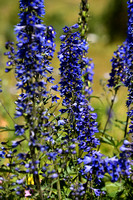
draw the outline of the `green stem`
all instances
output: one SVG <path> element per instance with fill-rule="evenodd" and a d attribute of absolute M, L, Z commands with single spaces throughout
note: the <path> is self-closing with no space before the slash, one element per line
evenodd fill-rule
<path fill-rule="evenodd" d="M 15 125 L 15 121 L 14 120 L 4 105 L 0 99 L 0 102 L 2 106 L 10 118 L 13 122 Z"/>
<path fill-rule="evenodd" d="M 115 93 L 113 99 L 111 100 L 111 104 L 109 110 L 107 121 L 106 121 L 104 129 L 102 135 L 102 137 L 105 133 L 106 132 L 108 123 L 109 123 L 110 117 L 112 110 L 115 100 L 117 93 L 117 91 L 119 90 L 115 89 Z M 101 143 L 98 147 L 98 152 L 100 148 Z"/>
<path fill-rule="evenodd" d="M 63 199 L 61 197 L 61 193 L 60 180 L 58 176 L 57 186 L 58 198 L 59 200 Z"/>
<path fill-rule="evenodd" d="M 81 35 L 82 39 L 86 39 L 87 38 L 88 30 L 89 13 L 89 7 L 88 0 L 81 0 L 80 7 L 79 17 L 78 22 Z"/>
<path fill-rule="evenodd" d="M 62 200 L 61 193 L 60 180 L 59 176 L 58 175 L 57 182 L 57 190 L 58 196 L 58 200 Z M 57 164 L 55 164 L 55 170 L 58 172 Z"/>
<path fill-rule="evenodd" d="M 33 97 L 33 106 L 32 115 L 33 125 L 31 127 L 30 134 L 30 138 L 32 141 L 33 137 L 36 139 L 37 137 L 35 129 L 36 125 L 37 125 L 36 114 L 37 113 L 35 101 L 36 100 L 34 96 Z M 40 179 L 38 174 L 34 174 L 34 171 L 33 174 L 34 183 L 39 193 L 40 200 L 44 200 L 41 188 Z M 37 164 L 35 164 L 36 160 L 37 160 L 36 151 L 36 146 L 35 148 L 32 144 L 30 147 L 31 156 L 32 160 L 32 162 L 36 171 L 38 172 L 37 168 Z M 31 82 L 34 83 L 34 79 L 33 76 Z M 34 133 L 34 136 L 32 134 L 32 129 Z"/>
<path fill-rule="evenodd" d="M 125 129 L 124 139 L 125 138 L 126 138 L 128 131 L 128 126 L 130 118 L 127 114 L 126 124 Z M 128 108 L 128 112 L 130 112 L 133 108 L 132 106 L 129 106 Z M 132 136 L 133 138 L 133 133 Z"/>
<path fill-rule="evenodd" d="M 87 181 L 85 185 L 85 192 L 83 200 L 86 200 L 86 194 L 88 183 L 88 178 Z"/>
<path fill-rule="evenodd" d="M 39 192 L 40 200 L 44 200 L 43 195 L 41 190 L 41 186 L 39 176 L 38 174 L 33 174 L 34 183 L 36 187 Z M 31 145 L 30 149 L 31 153 L 32 161 L 35 168 L 36 170 L 37 168 L 37 167 L 35 163 L 36 159 L 35 148 Z"/>

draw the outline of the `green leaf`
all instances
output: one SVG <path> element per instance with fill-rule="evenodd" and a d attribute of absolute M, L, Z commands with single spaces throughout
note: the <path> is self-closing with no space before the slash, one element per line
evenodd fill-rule
<path fill-rule="evenodd" d="M 48 100 L 52 97 L 50 96 L 46 98 L 42 101 L 44 102 L 42 103 L 47 104 Z"/>
<path fill-rule="evenodd" d="M 50 123 L 54 121 L 56 119 L 62 115 L 63 114 L 59 114 L 59 115 L 54 117 L 50 122 Z"/>
<path fill-rule="evenodd" d="M 101 129 L 99 132 L 104 134 L 104 136 L 100 136 L 101 140 L 101 142 L 106 143 L 112 146 L 116 147 L 116 142 L 114 138 L 106 133 L 107 132 L 103 132 Z"/>
<path fill-rule="evenodd" d="M 117 141 L 116 147 L 118 147 L 124 143 L 122 142 L 126 139 L 125 138 L 120 141 Z"/>
<path fill-rule="evenodd" d="M 116 119 L 115 122 L 117 122 L 124 125 L 125 126 L 126 125 L 126 121 L 124 121 Z"/>
<path fill-rule="evenodd" d="M 112 145 L 111 141 L 108 139 L 102 136 L 100 138 L 102 139 L 100 140 L 102 143 L 106 143 L 107 144 Z"/>
<path fill-rule="evenodd" d="M 118 89 L 118 87 L 123 86 L 125 85 L 121 82 L 117 84 L 114 88 L 114 89 Z"/>
<path fill-rule="evenodd" d="M 14 170 L 12 170 L 4 168 L 0 168 L 0 172 L 4 172 L 2 173 L 7 172 L 14 173 Z"/>
<path fill-rule="evenodd" d="M 65 193 L 65 197 L 66 195 L 68 197 L 71 191 L 70 189 L 64 186 L 63 189 Z M 65 199 L 66 200 L 66 199 L 69 200 L 69 198 L 65 198 Z"/>
<path fill-rule="evenodd" d="M 109 196 L 110 197 L 115 198 L 118 192 L 121 191 L 122 187 L 122 183 L 117 183 L 119 182 L 114 183 L 110 182 L 106 182 L 105 185 L 106 190 Z"/>
<path fill-rule="evenodd" d="M 94 98 L 98 99 L 103 105 L 104 105 L 104 104 L 101 99 L 100 97 L 92 95 L 92 96 L 89 97 L 89 99 Z"/>
<path fill-rule="evenodd" d="M 110 137 L 111 138 L 102 136 L 100 138 L 102 139 L 100 141 L 103 143 L 109 144 L 110 145 L 116 147 L 115 141 L 114 138 Z"/>
<path fill-rule="evenodd" d="M 126 127 L 122 127 L 122 126 L 115 123 L 114 125 L 116 125 L 114 126 L 122 130 L 123 132 L 125 128 Z"/>
<path fill-rule="evenodd" d="M 0 127 L 0 132 L 11 131 L 15 131 L 15 129 L 12 129 L 7 126 L 5 127 Z"/>

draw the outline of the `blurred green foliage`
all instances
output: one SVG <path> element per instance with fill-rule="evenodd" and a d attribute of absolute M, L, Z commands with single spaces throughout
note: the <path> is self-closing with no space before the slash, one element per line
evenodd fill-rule
<path fill-rule="evenodd" d="M 127 1 L 125 0 L 111 0 L 107 5 L 104 12 L 103 13 L 101 17 L 101 20 L 105 28 L 105 33 L 107 33 L 111 42 L 115 40 L 122 39 L 126 38 L 127 28 L 127 5 L 126 7 Z"/>
<path fill-rule="evenodd" d="M 124 36 L 125 38 L 126 33 L 127 13 L 126 15 L 127 10 L 126 5 L 126 0 L 102 0 L 98 0 L 92 1 L 94 0 L 89 0 L 90 4 L 90 20 L 89 24 L 90 32 L 92 32 L 98 34 L 107 34 L 111 40 L 112 41 L 115 39 L 123 39 Z M 78 17 L 79 8 L 80 0 L 72 0 L 74 1 L 66 0 L 48 0 L 50 1 L 45 0 L 45 5 L 46 13 L 44 21 L 47 25 L 51 25 L 55 27 L 58 36 L 61 35 L 61 28 L 66 25 L 72 25 L 75 21 L 75 24 Z M 5 38 L 5 40 L 10 40 L 15 39 L 13 32 L 14 25 L 15 25 L 19 22 L 18 16 L 19 0 L 0 0 L 0 27 L 1 27 L 0 31 L 0 35 L 3 34 Z"/>

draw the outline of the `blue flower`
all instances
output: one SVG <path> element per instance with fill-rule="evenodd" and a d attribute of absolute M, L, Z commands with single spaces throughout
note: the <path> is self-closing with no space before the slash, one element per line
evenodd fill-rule
<path fill-rule="evenodd" d="M 94 192 L 96 196 L 100 196 L 102 192 L 101 191 L 100 189 L 92 189 Z"/>
<path fill-rule="evenodd" d="M 65 123 L 65 121 L 63 120 L 58 120 L 58 126 L 66 124 Z"/>
<path fill-rule="evenodd" d="M 53 152 L 49 152 L 51 153 L 47 153 L 48 159 L 51 160 L 52 158 L 53 161 L 56 160 L 57 153 Z"/>
<path fill-rule="evenodd" d="M 83 160 L 83 161 L 85 165 L 90 163 L 92 161 L 91 157 L 87 156 L 85 156 Z"/>
<path fill-rule="evenodd" d="M 24 178 L 20 179 L 15 182 L 20 185 L 23 183 L 24 183 Z"/>
<path fill-rule="evenodd" d="M 50 177 L 54 179 L 58 177 L 58 174 L 57 173 L 53 173 Z"/>
<path fill-rule="evenodd" d="M 0 151 L 0 156 L 1 158 L 5 158 L 5 152 L 4 151 Z"/>
<path fill-rule="evenodd" d="M 54 90 L 54 91 L 58 91 L 58 85 L 55 85 L 50 88 Z"/>
<path fill-rule="evenodd" d="M 20 143 L 19 141 L 12 141 L 12 146 L 13 148 L 17 147 Z"/>
<path fill-rule="evenodd" d="M 24 126 L 22 125 L 15 125 L 15 133 L 18 135 L 23 135 L 25 131 L 24 128 Z M 17 117 L 18 116 L 17 113 L 20 113 L 18 112 L 20 111 L 16 112 Z M 21 116 L 20 114 L 19 116 Z"/>

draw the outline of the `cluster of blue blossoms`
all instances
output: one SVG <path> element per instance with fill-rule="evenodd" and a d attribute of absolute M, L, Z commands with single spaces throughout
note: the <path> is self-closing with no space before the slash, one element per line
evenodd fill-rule
<path fill-rule="evenodd" d="M 133 1 L 131 0 L 130 0 L 126 3 L 128 3 L 128 23 L 127 38 L 123 45 L 119 47 L 117 51 L 114 54 L 115 58 L 114 56 L 112 60 L 112 71 L 110 74 L 110 78 L 108 86 L 111 87 L 115 87 L 119 85 L 121 83 L 127 87 L 128 89 L 128 96 L 126 104 L 128 108 L 128 110 L 127 114 L 130 120 L 129 131 L 129 133 L 133 134 Z"/>
<path fill-rule="evenodd" d="M 117 51 L 114 52 L 114 56 L 111 60 L 112 64 L 112 70 L 110 74 L 110 78 L 108 82 L 109 82 L 108 85 L 110 87 L 114 87 L 120 84 L 120 82 L 124 84 L 126 77 L 126 68 L 127 68 L 125 63 L 125 59 L 126 49 L 127 42 L 124 42 L 123 45 L 119 46 L 117 50 Z"/>
<path fill-rule="evenodd" d="M 91 111 L 95 110 L 89 105 L 88 106 L 88 101 L 86 100 L 85 95 L 82 94 L 84 84 L 82 80 L 82 75 L 85 70 L 86 66 L 86 65 L 90 66 L 90 59 L 89 59 L 85 56 L 88 50 L 88 47 L 86 41 L 81 39 L 80 33 L 77 30 L 75 33 L 73 29 L 78 28 L 77 24 L 69 28 L 70 27 L 65 27 L 64 30 L 64 35 L 61 36 L 61 40 L 62 42 L 60 50 L 58 57 L 59 57 L 61 67 L 60 68 L 61 79 L 60 83 L 61 87 L 60 92 L 61 92 L 61 96 L 64 97 L 63 100 L 62 104 L 65 108 L 60 111 L 63 112 L 67 112 L 70 118 L 71 129 L 75 130 L 75 135 L 79 141 L 79 147 L 85 152 L 87 152 L 92 146 L 92 148 L 96 147 L 99 143 L 98 139 L 95 138 L 94 135 L 97 131 L 98 132 L 96 120 L 97 116 L 96 114 Z M 88 75 L 88 76 L 92 74 L 92 68 L 91 71 Z"/>
<path fill-rule="evenodd" d="M 97 115 L 93 112 L 94 110 L 89 104 L 88 100 L 86 98 L 86 93 L 83 95 L 84 86 L 87 86 L 85 82 L 89 81 L 92 82 L 93 71 L 93 64 L 91 63 L 91 59 L 87 59 L 86 55 L 88 51 L 88 46 L 86 40 L 82 39 L 80 33 L 75 29 L 78 29 L 78 25 L 76 24 L 70 27 L 64 27 L 63 29 L 64 33 L 61 37 L 61 42 L 60 51 L 58 55 L 60 62 L 60 73 L 61 77 L 60 84 L 61 89 L 60 90 L 61 95 L 63 98 L 62 105 L 64 108 L 60 110 L 62 114 L 63 113 L 67 113 L 67 118 L 63 119 L 69 124 L 67 131 L 66 129 L 66 134 L 69 139 L 73 137 L 73 141 L 75 144 L 75 150 L 78 144 L 79 153 L 76 158 L 82 160 L 78 156 L 81 156 L 83 152 L 90 152 L 94 148 L 96 148 L 100 141 L 93 135 L 98 132 L 96 119 Z M 82 183 L 80 183 L 80 186 L 77 186 L 77 181 L 75 186 L 73 182 L 69 188 L 74 192 L 70 193 L 76 198 L 80 197 L 85 194 L 85 189 Z M 91 88 L 86 88 L 87 95 L 90 95 L 92 91 Z M 86 74 L 86 78 L 82 80 L 83 75 Z M 79 161 L 75 164 L 78 165 Z"/>

